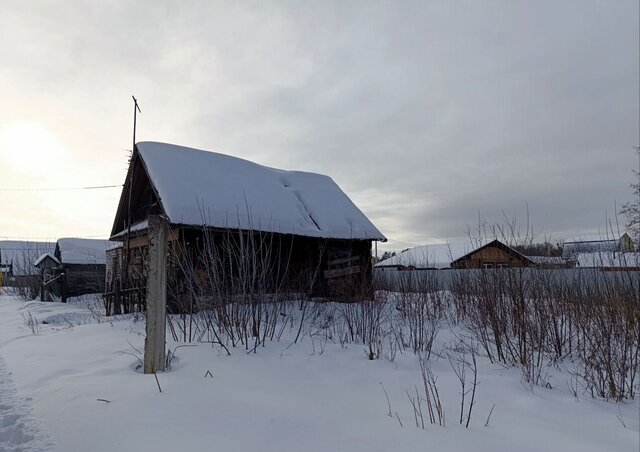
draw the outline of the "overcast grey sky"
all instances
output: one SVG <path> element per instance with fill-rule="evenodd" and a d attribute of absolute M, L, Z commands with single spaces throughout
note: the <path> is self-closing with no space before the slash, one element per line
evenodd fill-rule
<path fill-rule="evenodd" d="M 639 145 L 639 1 L 536 1 L 340 2 L 318 1 L 266 2 L 30 2 L 4 0 L 0 5 L 0 187 L 68 187 L 122 183 L 131 141 L 131 93 L 141 101 L 138 140 L 164 141 L 227 153 L 283 169 L 299 169 L 329 174 L 390 240 L 391 248 L 463 237 L 480 215 L 489 222 L 502 220 L 502 211 L 523 221 L 526 202 L 536 231 L 557 239 L 580 232 L 602 229 L 619 204 L 630 199 L 631 169 L 638 164 L 632 147 Z M 108 235 L 120 192 L 116 190 L 74 192 L 1 192 L 0 237 L 40 237 Z"/>

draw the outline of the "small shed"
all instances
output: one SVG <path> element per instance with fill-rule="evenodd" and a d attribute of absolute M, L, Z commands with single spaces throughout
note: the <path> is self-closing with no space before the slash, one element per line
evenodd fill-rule
<path fill-rule="evenodd" d="M 62 238 L 57 241 L 53 257 L 59 262 L 58 270 L 61 275 L 57 287 L 54 291 L 65 302 L 68 297 L 73 297 L 91 293 L 103 293 L 105 285 L 106 257 L 106 250 L 113 244 L 107 240 L 86 239 L 78 238 Z"/>
<path fill-rule="evenodd" d="M 34 267 L 39 270 L 41 283 L 40 298 L 41 301 L 53 301 L 54 297 L 53 288 L 58 280 L 63 276 L 60 273 L 60 262 L 52 253 L 45 253 L 33 262 Z"/>

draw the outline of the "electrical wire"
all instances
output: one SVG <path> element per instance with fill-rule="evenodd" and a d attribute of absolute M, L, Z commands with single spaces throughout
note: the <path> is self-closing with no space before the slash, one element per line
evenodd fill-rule
<path fill-rule="evenodd" d="M 23 241 L 32 241 L 36 242 L 38 241 L 53 242 L 57 241 L 60 237 L 53 236 L 45 237 L 46 236 L 40 237 L 20 237 L 0 236 L 0 240 L 5 240 L 10 241 L 8 240 Z M 106 237 L 103 233 L 102 235 L 97 235 L 75 236 L 71 236 L 74 238 L 85 238 L 87 239 L 96 238 L 100 239 Z"/>
<path fill-rule="evenodd" d="M 86 190 L 96 190 L 103 189 L 118 188 L 123 187 L 123 184 L 119 184 L 115 185 L 90 186 L 84 187 L 71 187 L 49 188 L 0 188 L 0 192 L 15 192 L 38 191 L 63 191 Z"/>

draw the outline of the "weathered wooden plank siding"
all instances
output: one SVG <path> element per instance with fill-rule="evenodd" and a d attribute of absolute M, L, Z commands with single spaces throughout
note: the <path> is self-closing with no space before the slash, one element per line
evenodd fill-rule
<path fill-rule="evenodd" d="M 456 264 L 456 268 L 478 269 L 486 266 L 493 267 L 524 267 L 528 265 L 523 259 L 508 253 L 503 250 L 496 247 L 486 247 L 488 248 L 481 249 Z"/>
<path fill-rule="evenodd" d="M 65 272 L 63 298 L 78 296 L 93 293 L 103 293 L 105 289 L 105 280 L 106 266 L 103 264 L 79 265 L 64 265 L 63 270 Z"/>

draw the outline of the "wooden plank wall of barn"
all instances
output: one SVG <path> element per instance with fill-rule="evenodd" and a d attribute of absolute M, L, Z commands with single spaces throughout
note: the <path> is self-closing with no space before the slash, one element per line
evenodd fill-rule
<path fill-rule="evenodd" d="M 85 294 L 94 293 L 100 293 L 104 292 L 106 267 L 104 264 L 91 264 L 87 265 L 73 264 L 65 264 L 64 269 L 65 275 L 64 282 L 65 286 L 63 296 L 69 297 L 73 297 Z"/>

